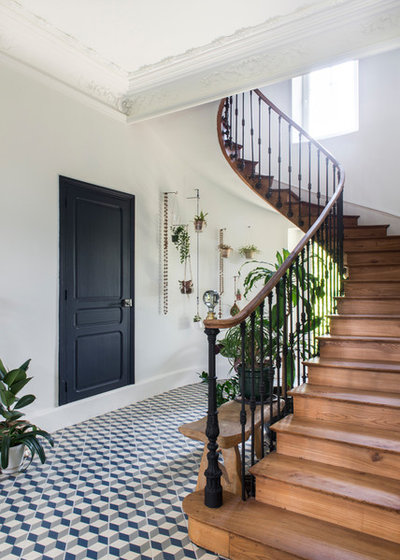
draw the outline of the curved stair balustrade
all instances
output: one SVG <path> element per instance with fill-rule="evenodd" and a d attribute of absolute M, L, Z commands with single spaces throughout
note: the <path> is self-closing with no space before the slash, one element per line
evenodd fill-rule
<path fill-rule="evenodd" d="M 344 171 L 339 162 L 304 130 L 266 98 L 259 89 L 226 98 L 221 102 L 218 114 L 218 131 L 221 148 L 231 167 L 250 188 L 305 232 L 304 236 L 273 276 L 250 302 L 234 317 L 204 321 L 209 343 L 209 392 L 207 430 L 208 444 L 208 466 L 206 470 L 205 505 L 214 508 L 222 506 L 221 472 L 218 460 L 218 441 L 219 431 L 216 398 L 216 350 L 219 346 L 216 338 L 222 329 L 227 329 L 240 340 L 240 349 L 234 363 L 240 378 L 241 395 L 245 395 L 245 375 L 250 376 L 250 393 L 247 406 L 243 397 L 239 422 L 242 435 L 240 463 L 242 500 L 255 495 L 255 478 L 246 474 L 246 468 L 265 456 L 264 438 L 268 435 L 269 452 L 274 449 L 274 435 L 266 426 L 290 413 L 292 408 L 290 390 L 306 382 L 307 372 L 305 362 L 318 354 L 318 337 L 327 334 L 329 327 L 329 315 L 335 312 L 337 297 L 343 294 L 343 238 L 344 232 L 343 199 Z M 260 407 L 261 421 L 255 431 L 256 407 Z M 249 422 L 251 426 L 251 439 L 246 443 Z M 349 224 L 354 217 L 345 217 Z"/>

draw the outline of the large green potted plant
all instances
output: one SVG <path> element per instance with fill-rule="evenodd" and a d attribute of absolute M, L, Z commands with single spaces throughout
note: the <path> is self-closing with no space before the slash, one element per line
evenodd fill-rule
<path fill-rule="evenodd" d="M 0 423 L 0 461 L 2 472 L 6 474 L 15 474 L 20 470 L 25 449 L 29 450 L 30 458 L 28 465 L 37 454 L 42 464 L 46 461 L 45 451 L 39 437 L 47 440 L 51 446 L 55 445 L 50 434 L 22 418 L 25 414 L 20 410 L 32 403 L 36 397 L 30 393 L 20 397 L 16 396 L 32 378 L 26 375 L 31 360 L 26 361 L 18 369 L 8 370 L 0 359 L 0 414 L 3 419 Z"/>
<path fill-rule="evenodd" d="M 300 344 L 303 359 L 309 358 L 312 349 L 308 347 L 307 334 L 317 328 L 321 320 L 315 313 L 316 303 L 324 294 L 324 279 L 317 277 L 301 266 L 294 268 L 292 274 L 287 273 L 285 288 L 281 282 L 273 303 L 270 316 L 266 314 L 262 317 L 258 308 L 254 313 L 254 338 L 252 332 L 251 317 L 247 318 L 245 324 L 244 351 L 244 365 L 242 355 L 242 337 L 240 324 L 227 330 L 224 337 L 218 340 L 218 347 L 220 354 L 229 360 L 231 367 L 240 376 L 245 374 L 245 398 L 249 398 L 252 391 L 252 376 L 254 380 L 254 394 L 256 399 L 260 399 L 261 370 L 263 372 L 264 398 L 269 395 L 272 389 L 274 370 L 278 358 L 278 349 L 282 350 L 284 338 L 284 326 L 288 319 L 288 309 L 283 306 L 284 300 L 288 301 L 291 295 L 291 312 L 295 312 L 297 306 L 301 304 L 307 317 L 292 334 L 291 343 L 288 347 L 285 362 L 286 382 L 288 387 L 293 386 L 295 371 L 295 357 L 294 348 Z M 290 253 L 284 249 L 281 253 L 277 252 L 275 265 L 261 262 L 247 274 L 243 281 L 245 298 L 252 289 L 262 283 L 266 285 Z"/>

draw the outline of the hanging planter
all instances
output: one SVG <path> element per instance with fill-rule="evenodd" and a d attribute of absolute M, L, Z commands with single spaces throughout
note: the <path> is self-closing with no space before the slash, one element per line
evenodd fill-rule
<path fill-rule="evenodd" d="M 193 291 L 193 284 L 192 280 L 179 280 L 180 290 L 182 294 L 191 294 Z"/>
<path fill-rule="evenodd" d="M 207 223 L 205 219 L 208 214 L 201 211 L 199 214 L 194 217 L 194 228 L 196 232 L 197 233 L 202 232 L 205 228 L 207 225 Z"/>
<path fill-rule="evenodd" d="M 248 246 L 244 246 L 240 247 L 238 251 L 239 251 L 240 255 L 247 259 L 254 259 L 255 255 L 260 252 L 258 248 L 254 245 L 246 245 Z"/>
<path fill-rule="evenodd" d="M 220 244 L 219 247 L 220 252 L 222 257 L 224 258 L 228 258 L 230 255 L 232 251 L 232 247 L 228 245 L 222 244 Z"/>

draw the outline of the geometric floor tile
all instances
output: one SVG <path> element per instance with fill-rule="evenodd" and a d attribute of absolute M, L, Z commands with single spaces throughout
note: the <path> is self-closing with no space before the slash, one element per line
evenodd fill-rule
<path fill-rule="evenodd" d="M 207 407 L 206 384 L 195 384 L 178 388 L 54 433 L 55 447 L 46 449 L 47 461 L 44 466 L 35 460 L 26 472 L 13 477 L 0 476 L 0 560 L 83 560 L 87 559 L 154 560 L 217 560 L 222 558 L 192 544 L 187 534 L 187 521 L 181 506 L 183 498 L 195 488 L 203 445 L 181 435 L 177 430 L 181 424 L 198 419 L 205 414 Z"/>

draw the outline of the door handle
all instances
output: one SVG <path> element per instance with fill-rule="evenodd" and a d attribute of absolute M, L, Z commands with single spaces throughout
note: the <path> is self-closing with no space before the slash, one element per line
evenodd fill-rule
<path fill-rule="evenodd" d="M 121 303 L 122 303 L 122 307 L 126 308 L 130 308 L 133 307 L 133 303 L 132 299 L 128 298 L 129 299 L 123 299 Z"/>

